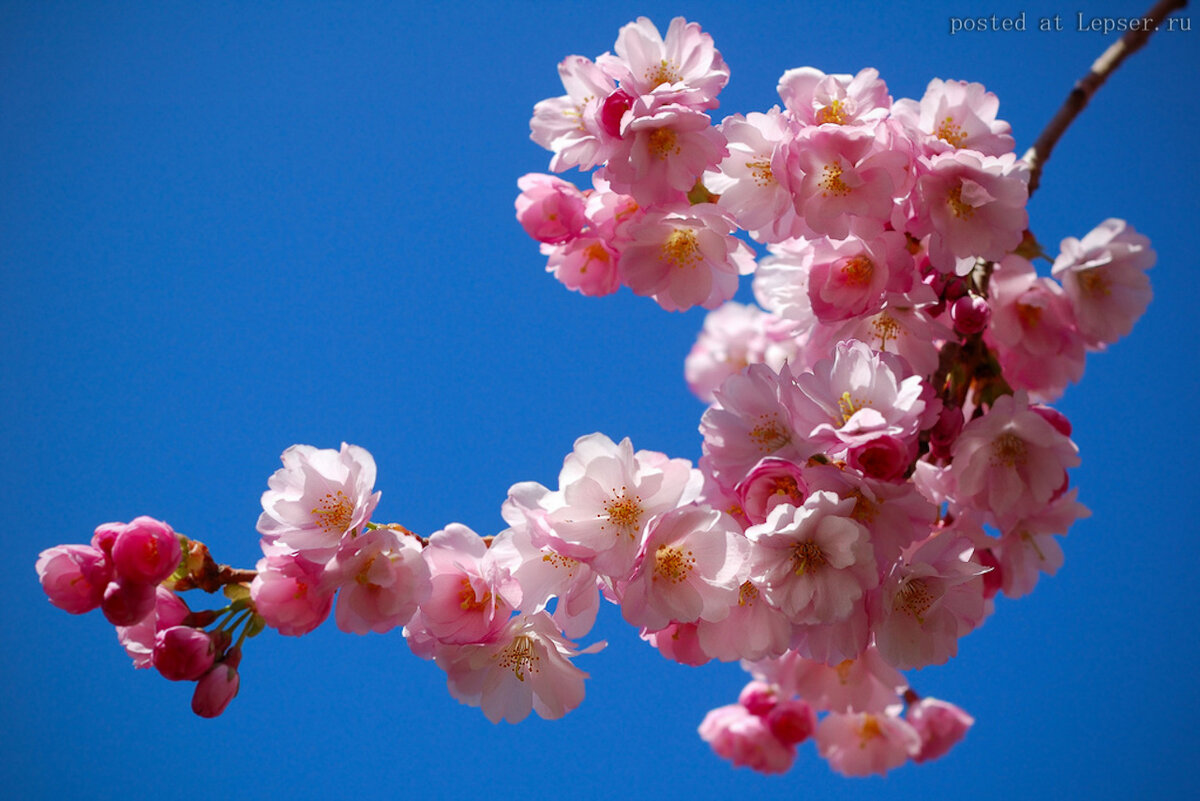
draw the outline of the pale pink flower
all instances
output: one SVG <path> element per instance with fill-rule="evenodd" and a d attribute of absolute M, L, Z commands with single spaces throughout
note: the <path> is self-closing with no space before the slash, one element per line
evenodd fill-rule
<path fill-rule="evenodd" d="M 1015 388 L 1027 390 L 1035 400 L 1052 401 L 1060 397 L 1069 382 L 1076 382 L 1082 377 L 1085 361 L 1084 339 L 1076 327 L 1072 305 L 1061 287 L 1052 278 L 1038 277 L 1031 263 L 1019 256 L 1011 255 L 1001 260 L 994 271 L 989 285 L 992 313 L 985 340 L 996 352 L 1006 380 Z"/>
<path fill-rule="evenodd" d="M 877 312 L 883 307 L 887 292 L 907 292 L 912 286 L 913 263 L 905 235 L 892 231 L 885 231 L 868 239 L 853 237 L 838 241 L 822 238 L 809 242 L 813 252 L 807 284 L 809 298 L 813 312 L 821 322 L 833 322 Z"/>
<path fill-rule="evenodd" d="M 646 525 L 654 516 L 691 502 L 699 492 L 702 478 L 686 459 L 672 459 L 653 451 L 634 451 L 628 437 L 618 444 L 602 434 L 594 434 L 578 439 L 559 476 L 560 492 L 547 494 L 539 501 L 547 511 L 544 520 L 554 538 L 550 543 L 555 551 L 587 563 L 600 574 L 621 582 L 632 571 Z"/>
<path fill-rule="evenodd" d="M 797 408 L 800 433 L 823 444 L 829 453 L 842 452 L 845 448 L 863 444 L 885 434 L 909 444 L 915 440 L 926 409 L 924 380 L 919 376 L 910 374 L 908 364 L 891 354 L 874 351 L 864 342 L 853 340 L 838 343 L 832 358 L 817 363 L 812 371 L 797 375 L 796 380 L 803 397 Z"/>
<path fill-rule="evenodd" d="M 755 113 L 727 117 L 718 127 L 725 138 L 728 154 L 715 169 L 705 173 L 704 184 L 709 191 L 719 195 L 718 205 L 730 213 L 753 238 L 761 242 L 778 242 L 807 231 L 807 226 L 797 217 L 787 176 L 787 143 L 795 136 L 785 116 L 775 107 L 765 114 Z"/>
<path fill-rule="evenodd" d="M 337 579 L 339 590 L 335 619 L 340 630 L 364 635 L 369 631 L 381 633 L 406 625 L 416 612 L 419 604 L 427 599 L 430 593 L 430 571 L 422 556 L 422 547 L 415 538 L 384 528 L 379 528 L 361 535 L 343 547 L 328 565 L 328 572 Z"/>
<path fill-rule="evenodd" d="M 814 232 L 838 239 L 845 239 L 852 231 L 860 236 L 877 234 L 891 218 L 895 199 L 904 196 L 909 179 L 910 163 L 907 153 L 890 148 L 885 140 L 866 130 L 836 126 L 821 126 L 805 129 L 789 147 L 788 164 L 796 211 Z"/>
<path fill-rule="evenodd" d="M 1152 292 L 1146 271 L 1154 265 L 1156 256 L 1148 238 L 1136 231 L 1123 220 L 1109 218 L 1080 240 L 1069 237 L 1061 241 L 1061 252 L 1054 262 L 1053 273 L 1061 282 L 1073 305 L 1079 329 L 1092 348 L 1101 348 L 1128 334 L 1151 300 Z"/>
<path fill-rule="evenodd" d="M 269 626 L 288 636 L 301 636 L 317 628 L 327 617 L 332 607 L 334 590 L 324 581 L 323 567 L 299 555 L 282 554 L 265 557 L 257 563 L 257 574 L 251 583 L 250 592 L 257 612 Z"/>
<path fill-rule="evenodd" d="M 552 618 L 566 637 L 576 638 L 586 635 L 595 622 L 600 602 L 599 575 L 586 564 L 574 558 L 559 553 L 547 546 L 539 547 L 533 544 L 531 530 L 527 527 L 507 529 L 495 537 L 488 552 L 521 585 L 521 602 L 520 611 L 528 613 L 538 612 L 546 608 L 551 599 L 557 599 Z"/>
<path fill-rule="evenodd" d="M 132 660 L 135 668 L 148 668 L 154 665 L 153 655 L 157 633 L 168 628 L 182 624 L 189 615 L 189 610 L 182 597 L 160 585 L 155 589 L 155 606 L 153 612 L 130 626 L 117 626 L 116 631 L 120 643 Z"/>
<path fill-rule="evenodd" d="M 614 145 L 619 141 L 617 136 L 608 132 L 599 123 L 598 116 L 605 99 L 617 89 L 613 79 L 589 59 L 575 55 L 562 60 L 557 69 L 568 94 L 536 103 L 530 124 L 532 141 L 553 152 L 549 168 L 559 173 L 574 166 L 586 171 L 607 160 L 610 156 Z"/>
<path fill-rule="evenodd" d="M 342 540 L 355 534 L 368 523 L 381 494 L 372 492 L 377 469 L 372 457 L 365 449 L 343 443 L 340 450 L 320 449 L 307 445 L 293 445 L 280 456 L 284 467 L 273 474 L 268 482 L 270 489 L 262 495 L 263 512 L 256 527 L 262 536 L 263 551 L 269 556 L 293 552 L 302 554 L 310 561 L 323 564 L 333 556 Z"/>
<path fill-rule="evenodd" d="M 953 338 L 953 332 L 930 317 L 928 311 L 936 301 L 936 296 L 930 287 L 922 283 L 914 283 L 912 289 L 903 293 L 888 292 L 881 310 L 867 317 L 853 318 L 831 326 L 824 326 L 813 332 L 810 347 L 818 347 L 820 342 L 827 342 L 830 352 L 837 341 L 854 339 L 867 343 L 873 350 L 900 355 L 910 366 L 914 375 L 931 376 L 938 367 L 939 353 L 939 342 Z"/>
<path fill-rule="evenodd" d="M 755 298 L 765 309 L 796 324 L 797 332 L 806 331 L 818 322 L 811 303 L 808 287 L 813 262 L 818 252 L 807 238 L 801 239 L 791 239 L 768 245 L 769 256 L 760 261 L 754 274 L 753 287 Z"/>
<path fill-rule="evenodd" d="M 870 626 L 865 597 L 854 602 L 848 616 L 835 622 L 822 624 L 801 624 L 793 626 L 791 648 L 803 657 L 826 664 L 835 665 L 849 659 L 857 659 L 870 644 Z"/>
<path fill-rule="evenodd" d="M 916 218 L 912 221 L 911 232 L 918 237 L 929 235 L 928 252 L 932 264 L 940 271 L 967 275 L 978 259 L 997 261 L 1021 244 L 1029 220 L 1025 207 L 1028 197 L 1028 166 L 1011 154 L 999 157 L 986 156 L 972 151 L 955 150 L 934 156 L 929 162 L 928 171 L 919 177 L 911 197 Z"/>
<path fill-rule="evenodd" d="M 981 624 L 986 614 L 981 576 L 988 569 L 972 559 L 973 547 L 969 539 L 956 530 L 945 530 L 918 548 L 905 563 L 896 565 L 873 598 L 871 610 L 872 626 L 880 655 L 890 664 L 900 669 L 918 668 L 933 664 L 942 664 L 957 653 L 957 640 Z"/>
<path fill-rule="evenodd" d="M 583 194 L 574 184 L 549 175 L 530 173 L 518 179 L 518 187 L 522 190 L 515 202 L 517 219 L 529 236 L 540 242 L 554 244 L 566 242 L 579 236 L 586 224 L 585 209 L 586 200 Z"/>
<path fill-rule="evenodd" d="M 699 727 L 700 737 L 710 745 L 715 753 L 738 767 L 747 767 L 762 773 L 785 773 L 792 765 L 796 752 L 794 745 L 785 743 L 776 736 L 764 719 L 753 714 L 740 704 L 732 704 L 712 710 L 706 715 Z"/>
<path fill-rule="evenodd" d="M 879 77 L 878 71 L 872 68 L 864 68 L 853 76 L 846 74 L 826 74 L 812 67 L 801 67 L 788 70 L 779 78 L 777 90 L 791 117 L 804 125 L 873 125 L 886 117 L 892 102 L 885 83 Z"/>
<path fill-rule="evenodd" d="M 623 281 L 638 295 L 651 296 L 667 311 L 682 311 L 697 305 L 712 309 L 733 296 L 737 288 L 739 274 L 748 274 L 754 271 L 754 254 L 745 243 L 732 236 L 735 225 L 715 204 L 672 206 L 648 212 L 628 229 L 631 240 L 622 253 L 621 270 Z"/>
<path fill-rule="evenodd" d="M 461 703 L 480 707 L 487 718 L 494 723 L 504 720 L 514 724 L 523 721 L 532 710 L 545 719 L 561 718 L 580 704 L 584 696 L 584 680 L 588 675 L 569 661 L 580 652 L 562 636 L 547 612 L 534 614 L 516 616 L 488 643 L 439 646 L 435 658 L 439 667 L 446 671 L 449 691 Z"/>
<path fill-rule="evenodd" d="M 975 723 L 974 718 L 955 705 L 938 699 L 926 697 L 907 709 L 905 717 L 917 732 L 921 739 L 921 748 L 913 758 L 918 763 L 940 758 L 965 737 L 967 730 Z"/>
<path fill-rule="evenodd" d="M 726 155 L 725 139 L 706 113 L 680 105 L 668 105 L 650 109 L 639 98 L 624 119 L 620 139 L 601 171 L 615 191 L 630 195 L 642 206 L 654 206 L 682 200 L 706 170 L 714 168 Z"/>
<path fill-rule="evenodd" d="M 800 507 L 809 493 L 801 468 L 793 462 L 773 457 L 766 457 L 758 462 L 742 481 L 736 486 L 735 491 L 746 518 L 755 525 L 765 522 L 770 512 L 781 503 Z"/>
<path fill-rule="evenodd" d="M 921 750 L 921 737 L 909 723 L 890 714 L 861 713 L 857 714 L 843 714 L 834 712 L 826 716 L 817 727 L 816 738 L 819 754 L 828 761 L 833 769 L 846 776 L 882 775 L 906 762 Z"/>
<path fill-rule="evenodd" d="M 699 25 L 679 17 L 672 19 L 665 38 L 647 17 L 639 17 L 636 21 L 623 26 L 614 45 L 616 56 L 604 55 L 597 60 L 608 73 L 620 81 L 621 88 L 655 107 L 668 103 L 677 103 L 704 109 L 717 108 L 716 96 L 728 81 L 730 72 L 709 34 L 703 33 Z"/>
<path fill-rule="evenodd" d="M 751 556 L 751 579 L 762 587 L 765 598 L 799 624 L 833 624 L 849 617 L 866 591 L 876 586 L 879 581 L 868 530 L 851 517 L 856 502 L 824 491 L 812 493 L 801 507 L 780 504 L 771 511 L 766 522 L 747 529 L 746 536 L 755 544 Z"/>
<path fill-rule="evenodd" d="M 729 615 L 730 607 L 737 604 L 739 588 L 745 579 L 748 544 L 739 527 L 729 516 L 707 507 L 689 506 L 670 511 L 653 519 L 639 553 L 636 566 L 628 582 L 619 587 L 622 615 L 630 624 L 652 630 L 660 630 L 672 622 L 718 621 Z"/>
<path fill-rule="evenodd" d="M 619 288 L 619 253 L 604 239 L 590 235 L 583 235 L 562 244 L 541 246 L 541 252 L 548 257 L 547 271 L 568 288 L 587 296 L 597 297 L 611 294 Z"/>
<path fill-rule="evenodd" d="M 83 614 L 101 605 L 113 571 L 104 553 L 93 547 L 81 545 L 59 545 L 41 552 L 35 566 L 43 590 L 53 605 L 72 614 Z"/>
<path fill-rule="evenodd" d="M 710 661 L 713 657 L 704 650 L 700 644 L 698 633 L 700 623 L 672 623 L 665 628 L 658 631 L 641 630 L 639 636 L 659 651 L 663 657 L 681 664 L 692 666 L 700 666 Z"/>
<path fill-rule="evenodd" d="M 716 402 L 703 415 L 700 425 L 705 456 L 701 463 L 721 484 L 730 488 L 736 486 L 763 457 L 772 456 L 799 464 L 820 450 L 817 445 L 803 438 L 795 426 L 795 410 L 803 397 L 786 370 L 783 375 L 765 365 L 752 364 L 744 372 L 730 376 L 715 393 Z"/>
<path fill-rule="evenodd" d="M 885 662 L 874 647 L 869 647 L 857 658 L 844 660 L 833 666 L 805 658 L 793 651 L 787 653 L 778 659 L 755 663 L 753 669 L 756 675 L 763 675 L 780 686 L 784 692 L 801 696 L 817 709 L 843 713 L 860 712 L 882 712 L 899 703 L 907 682 L 897 670 Z"/>
<path fill-rule="evenodd" d="M 465 525 L 453 523 L 431 535 L 421 554 L 429 569 L 429 592 L 406 627 L 405 634 L 413 650 L 420 656 L 427 657 L 431 640 L 455 644 L 490 642 L 498 637 L 521 602 L 521 588 L 505 566 L 490 553 L 482 538 Z"/>
<path fill-rule="evenodd" d="M 778 372 L 796 353 L 794 325 L 752 305 L 728 301 L 706 315 L 702 330 L 685 361 L 685 377 L 693 393 L 708 404 L 714 400 L 714 391 L 729 377 L 753 363 L 763 363 Z"/>
<path fill-rule="evenodd" d="M 1000 156 L 1012 152 L 1015 144 L 1009 123 L 996 118 L 999 105 L 999 99 L 981 84 L 955 80 L 947 81 L 934 78 L 929 84 L 920 102 L 907 98 L 896 101 L 892 110 L 894 116 L 927 136 L 922 147 L 929 155 L 955 149 L 968 149 L 990 156 Z"/>
<path fill-rule="evenodd" d="M 182 558 L 182 547 L 178 537 L 168 524 L 146 516 L 139 516 L 126 525 L 112 543 L 112 563 L 117 575 L 130 582 L 149 584 L 158 584 L 171 576 L 179 566 Z"/>
<path fill-rule="evenodd" d="M 991 549 L 999 562 L 1000 586 L 1005 595 L 1011 598 L 1019 598 L 1033 590 L 1041 573 L 1054 575 L 1064 562 L 1063 552 L 1054 535 L 1065 535 L 1075 520 L 1089 516 L 1091 512 L 1077 501 L 1078 489 L 1073 488 L 1033 513 L 1016 522 Z"/>
<path fill-rule="evenodd" d="M 1074 443 L 1031 407 L 1024 391 L 1001 396 L 985 414 L 968 423 L 953 446 L 950 473 L 957 502 L 991 514 L 999 527 L 1004 531 L 1021 519 L 1037 512 L 1067 485 L 1066 469 L 1079 465 L 1078 450 Z"/>

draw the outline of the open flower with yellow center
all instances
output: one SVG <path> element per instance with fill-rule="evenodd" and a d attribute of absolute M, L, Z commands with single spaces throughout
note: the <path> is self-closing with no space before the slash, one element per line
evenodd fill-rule
<path fill-rule="evenodd" d="M 282 454 L 283 468 L 275 472 L 268 481 L 269 490 L 262 495 L 263 512 L 256 527 L 262 536 L 263 550 L 268 556 L 289 553 L 298 553 L 319 565 L 328 562 L 343 541 L 354 537 L 363 530 L 380 498 L 380 493 L 372 493 L 376 472 L 375 461 L 365 449 L 343 443 L 340 450 L 320 449 L 307 445 L 293 445 Z"/>

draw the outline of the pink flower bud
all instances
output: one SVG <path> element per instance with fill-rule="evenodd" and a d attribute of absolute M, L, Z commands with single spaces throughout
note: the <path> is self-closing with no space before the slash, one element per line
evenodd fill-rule
<path fill-rule="evenodd" d="M 133 582 L 119 579 L 110 582 L 105 589 L 101 609 L 107 620 L 115 626 L 122 627 L 132 626 L 153 613 L 156 605 L 156 585 Z"/>
<path fill-rule="evenodd" d="M 945 406 L 940 413 L 937 421 L 930 431 L 929 439 L 931 448 L 931 455 L 936 458 L 949 459 L 951 448 L 961 432 L 964 424 L 963 415 L 961 409 L 951 406 Z"/>
<path fill-rule="evenodd" d="M 778 700 L 776 688 L 762 681 L 751 681 L 744 687 L 739 696 L 739 703 L 751 713 L 760 717 L 765 716 L 775 707 Z"/>
<path fill-rule="evenodd" d="M 817 721 L 815 713 L 809 704 L 802 699 L 797 698 L 781 702 L 766 716 L 766 722 L 772 734 L 786 745 L 795 745 L 809 738 L 816 731 Z"/>
<path fill-rule="evenodd" d="M 112 546 L 112 555 L 114 566 L 121 577 L 131 582 L 155 585 L 165 580 L 178 568 L 182 557 L 182 548 L 175 532 L 165 523 L 146 516 L 140 516 L 131 521 L 116 538 Z"/>
<path fill-rule="evenodd" d="M 853 447 L 849 450 L 847 460 L 850 465 L 868 476 L 885 481 L 901 481 L 912 462 L 912 455 L 908 446 L 900 439 L 887 435 L 881 435 L 869 441 Z"/>
<path fill-rule="evenodd" d="M 769 729 L 763 719 L 753 715 L 740 705 L 734 704 L 709 711 L 699 728 L 700 737 L 708 742 L 716 754 L 730 761 L 736 766 L 746 766 L 762 773 L 784 773 L 792 766 L 796 753 L 795 747 L 781 742 Z"/>
<path fill-rule="evenodd" d="M 126 524 L 118 522 L 103 523 L 95 529 L 91 542 L 92 547 L 97 549 L 104 553 L 107 557 L 111 557 L 112 548 L 116 538 L 124 529 Z"/>
<path fill-rule="evenodd" d="M 921 746 L 919 752 L 912 758 L 917 762 L 923 762 L 938 758 L 946 753 L 965 736 L 966 732 L 974 724 L 974 719 L 962 709 L 950 703 L 932 698 L 925 698 L 908 709 L 905 717 L 921 737 Z"/>
<path fill-rule="evenodd" d="M 971 293 L 960 297 L 954 301 L 950 308 L 950 316 L 954 323 L 955 330 L 964 335 L 970 335 L 978 333 L 986 328 L 991 318 L 991 310 L 986 299 Z"/>
<path fill-rule="evenodd" d="M 567 242 L 579 237 L 587 221 L 585 215 L 585 198 L 579 189 L 573 184 L 553 176 L 542 174 L 528 174 L 519 178 L 518 185 L 522 191 L 515 202 L 517 219 L 529 236 L 540 242 L 551 244 Z"/>
<path fill-rule="evenodd" d="M 171 681 L 188 680 L 199 680 L 212 667 L 216 654 L 214 639 L 205 631 L 190 627 L 177 625 L 158 632 L 155 639 L 153 661 L 155 666 L 164 677 Z"/>
<path fill-rule="evenodd" d="M 1045 404 L 1031 404 L 1030 409 L 1051 424 L 1058 431 L 1065 436 L 1070 436 L 1072 431 L 1072 426 L 1068 418 L 1059 411 Z"/>
<path fill-rule="evenodd" d="M 240 679 L 236 667 L 240 659 L 240 652 L 234 651 L 224 660 L 216 664 L 199 679 L 193 695 L 192 704 L 192 711 L 201 717 L 212 718 L 221 715 L 239 691 Z"/>
<path fill-rule="evenodd" d="M 41 552 L 35 567 L 44 591 L 53 605 L 72 614 L 83 614 L 101 605 L 112 571 L 103 553 L 95 548 L 81 545 L 61 545 Z"/>
<path fill-rule="evenodd" d="M 624 115 L 633 105 L 633 97 L 623 90 L 617 89 L 605 99 L 601 108 L 600 117 L 601 125 L 605 132 L 616 139 L 621 137 L 621 123 Z"/>

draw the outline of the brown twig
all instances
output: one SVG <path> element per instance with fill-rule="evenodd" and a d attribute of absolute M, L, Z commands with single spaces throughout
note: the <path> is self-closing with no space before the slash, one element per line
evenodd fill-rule
<path fill-rule="evenodd" d="M 1055 145 L 1069 126 L 1088 103 L 1095 93 L 1128 56 L 1140 49 L 1165 18 L 1176 11 L 1186 7 L 1188 0 L 1161 0 L 1141 17 L 1143 21 L 1138 30 L 1129 30 L 1117 41 L 1112 44 L 1092 65 L 1089 73 L 1077 82 L 1058 111 L 1022 159 L 1030 166 L 1029 194 L 1033 193 L 1039 185 L 1041 172 Z"/>

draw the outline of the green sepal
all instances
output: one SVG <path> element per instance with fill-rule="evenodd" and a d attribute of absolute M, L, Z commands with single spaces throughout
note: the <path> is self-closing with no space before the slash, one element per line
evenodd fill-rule
<path fill-rule="evenodd" d="M 236 602 L 248 600 L 250 597 L 250 591 L 245 585 L 239 584 L 226 584 L 223 589 L 223 594 L 230 600 Z"/>

